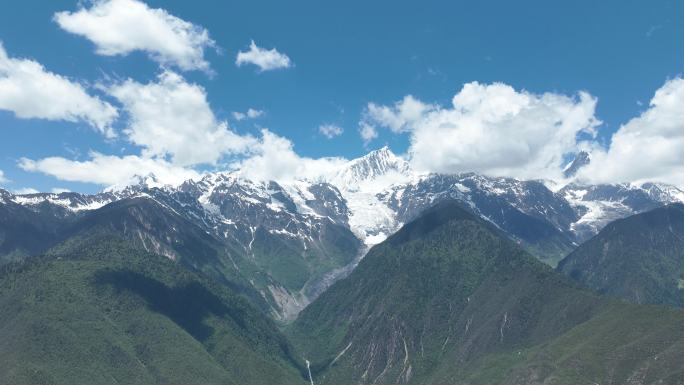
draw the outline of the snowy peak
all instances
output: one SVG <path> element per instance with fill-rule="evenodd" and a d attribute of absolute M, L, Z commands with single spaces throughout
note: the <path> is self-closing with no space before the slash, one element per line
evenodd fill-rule
<path fill-rule="evenodd" d="M 410 167 L 408 162 L 402 158 L 396 155 L 386 146 L 376 150 L 372 151 L 366 155 L 357 159 L 351 161 L 348 166 L 347 171 L 354 174 L 359 179 L 371 179 L 379 177 L 391 172 L 395 172 L 400 174 L 407 175 L 410 173 Z"/>
<path fill-rule="evenodd" d="M 585 166 L 589 164 L 591 160 L 590 154 L 585 151 L 580 151 L 575 157 L 572 162 L 569 163 L 564 170 L 563 173 L 566 178 L 574 177 L 580 169 Z"/>
<path fill-rule="evenodd" d="M 645 183 L 641 185 L 627 184 L 611 184 L 593 185 L 571 184 L 560 190 L 559 194 L 574 207 L 580 216 L 579 220 L 572 224 L 571 231 L 577 235 L 578 239 L 583 240 L 595 234 L 611 221 L 656 208 L 668 203 L 684 202 L 684 192 L 677 187 L 664 184 L 650 183 Z"/>
<path fill-rule="evenodd" d="M 409 163 L 402 158 L 396 155 L 386 146 L 350 161 L 331 178 L 331 183 L 343 190 L 356 190 L 362 185 L 374 181 L 383 182 L 387 185 L 405 181 L 411 176 L 412 172 Z"/>
<path fill-rule="evenodd" d="M 656 201 L 666 203 L 671 203 L 684 202 L 684 191 L 683 191 L 675 186 L 665 184 L 657 183 L 645 183 L 639 187 L 645 191 L 647 195 Z"/>
<path fill-rule="evenodd" d="M 244 206 L 260 206 L 273 212 L 286 212 L 303 216 L 326 217 L 338 223 L 346 224 L 347 213 L 343 198 L 338 190 L 333 186 L 327 183 L 304 181 L 256 181 L 243 178 L 233 173 L 211 173 L 204 176 L 199 180 L 189 180 L 182 184 L 178 189 L 194 197 L 209 213 L 216 213 L 220 206 L 225 206 L 224 201 L 240 202 Z"/>
<path fill-rule="evenodd" d="M 377 197 L 391 186 L 407 183 L 411 181 L 413 174 L 408 162 L 395 154 L 386 146 L 348 162 L 331 176 L 326 179 L 339 190 L 349 209 L 349 228 L 367 245 L 371 245 L 381 242 L 401 225 L 396 220 L 396 213 Z"/>
<path fill-rule="evenodd" d="M 150 173 L 145 176 L 136 176 L 135 178 L 137 182 L 136 185 L 140 187 L 149 189 L 154 188 L 161 188 L 166 185 L 160 181 L 154 173 Z"/>
<path fill-rule="evenodd" d="M 5 190 L 0 189 L 0 204 L 15 204 L 24 206 L 35 211 L 40 209 L 40 205 L 47 204 L 52 205 L 67 210 L 66 212 L 74 213 L 98 209 L 112 202 L 122 198 L 110 193 L 102 193 L 95 195 L 89 195 L 71 192 L 49 193 L 13 194 Z"/>
<path fill-rule="evenodd" d="M 106 193 L 111 193 L 119 195 L 127 195 L 132 193 L 155 188 L 169 188 L 174 186 L 163 183 L 153 172 L 146 175 L 134 175 L 128 183 L 110 186 L 103 191 Z"/>
<path fill-rule="evenodd" d="M 12 194 L 6 190 L 0 188 L 0 203 L 6 203 L 12 200 Z"/>

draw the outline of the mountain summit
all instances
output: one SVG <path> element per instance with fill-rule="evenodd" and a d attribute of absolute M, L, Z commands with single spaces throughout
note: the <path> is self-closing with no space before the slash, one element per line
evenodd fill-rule
<path fill-rule="evenodd" d="M 552 267 L 579 244 L 593 236 L 608 222 L 670 203 L 684 201 L 684 192 L 676 187 L 659 184 L 627 185 L 569 185 L 558 191 L 552 191 L 543 183 L 469 173 L 457 174 L 419 174 L 401 157 L 384 147 L 338 166 L 337 170 L 314 180 L 263 181 L 246 179 L 235 172 L 209 173 L 176 186 L 163 185 L 152 174 L 138 179 L 135 185 L 91 195 L 70 192 L 60 193 L 15 194 L 0 191 L 0 220 L 0 264 L 42 252 L 62 240 L 67 231 L 95 211 L 112 214 L 103 207 L 133 198 L 133 205 L 127 213 L 145 212 L 145 208 L 154 207 L 160 218 L 175 218 L 162 223 L 184 223 L 183 228 L 156 230 L 144 226 L 134 227 L 139 233 L 127 235 L 148 240 L 143 245 L 147 251 L 165 250 L 164 254 L 191 263 L 195 246 L 189 248 L 171 241 L 184 236 L 170 236 L 176 231 L 207 235 L 211 249 L 216 250 L 215 264 L 202 266 L 224 278 L 235 272 L 264 298 L 278 318 L 289 320 L 331 284 L 354 269 L 370 247 L 383 241 L 438 202 L 455 200 L 474 214 L 499 228 L 504 234 Z M 145 224 L 147 218 L 138 216 L 125 220 Z"/>
<path fill-rule="evenodd" d="M 572 162 L 567 165 L 563 172 L 565 178 L 570 178 L 576 175 L 579 170 L 583 167 L 589 164 L 591 160 L 590 154 L 585 151 L 580 151 L 575 157 Z"/>
<path fill-rule="evenodd" d="M 404 159 L 396 155 L 386 146 L 384 146 L 361 157 L 348 162 L 330 178 L 330 182 L 340 188 L 347 190 L 355 190 L 365 183 L 376 181 L 381 184 L 383 183 L 402 182 L 412 176 L 412 172 L 409 163 Z"/>

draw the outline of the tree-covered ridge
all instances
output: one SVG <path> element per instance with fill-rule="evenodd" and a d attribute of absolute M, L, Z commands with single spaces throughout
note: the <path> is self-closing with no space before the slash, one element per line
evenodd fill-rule
<path fill-rule="evenodd" d="M 99 234 L 91 238 L 74 241 L 57 248 L 48 255 L 5 266 L 0 274 L 0 357 L 0 384 L 244 384 L 303 384 L 303 366 L 271 320 L 241 296 L 175 264 L 167 258 L 141 251 L 108 234 Z"/>
<path fill-rule="evenodd" d="M 612 302 L 582 289 L 541 263 L 504 237 L 492 226 L 451 202 L 435 206 L 370 252 L 349 277 L 335 284 L 303 312 L 289 331 L 291 338 L 313 363 L 314 377 L 321 383 L 347 384 L 467 384 L 594 383 L 625 383 L 645 369 L 656 356 L 661 360 L 653 371 L 646 370 L 643 377 L 673 383 L 684 379 L 679 363 L 684 354 L 681 350 L 684 312 L 659 308 L 649 309 Z"/>
<path fill-rule="evenodd" d="M 558 270 L 585 285 L 601 293 L 622 298 L 635 303 L 648 303 L 684 306 L 684 291 L 682 287 L 684 276 L 684 204 L 673 204 L 613 222 L 604 228 L 599 234 L 582 245 L 559 264 Z"/>
<path fill-rule="evenodd" d="M 500 229 L 451 201 L 437 204 L 370 251 L 348 278 L 339 281 L 314 301 L 284 333 L 257 307 L 240 280 L 219 279 L 200 264 L 184 263 L 184 255 L 214 256 L 210 242 L 202 242 L 202 232 L 186 231 L 177 243 L 167 242 L 175 250 L 191 247 L 176 260 L 146 251 L 143 243 L 152 240 L 131 238 L 142 224 L 166 223 L 165 230 L 184 223 L 157 210 L 158 206 L 121 202 L 101 217 L 89 217 L 80 228 L 46 254 L 3 265 L 0 272 L 0 383 L 17 384 L 301 384 L 310 383 L 305 359 L 310 361 L 314 384 L 374 384 L 487 385 L 498 384 L 679 384 L 684 382 L 684 310 L 659 306 L 633 305 L 599 296 L 549 268 L 504 235 Z M 165 240 L 165 233 L 157 231 L 154 239 Z"/>

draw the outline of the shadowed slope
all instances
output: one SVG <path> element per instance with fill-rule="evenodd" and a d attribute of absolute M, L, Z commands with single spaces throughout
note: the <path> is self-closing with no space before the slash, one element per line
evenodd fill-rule
<path fill-rule="evenodd" d="M 596 236 L 582 245 L 559 264 L 558 270 L 585 285 L 599 292 L 626 299 L 636 303 L 648 303 L 684 306 L 684 204 L 673 204 L 616 221 L 608 225 Z"/>
<path fill-rule="evenodd" d="M 301 363 L 295 360 L 285 339 L 269 319 L 240 296 L 176 265 L 166 258 L 140 251 L 112 236 L 100 235 L 81 241 L 80 247 L 71 246 L 69 255 L 58 249 L 54 255 L 35 258 L 22 264 L 9 264 L 0 273 L 0 350 L 0 384 L 191 384 L 302 384 Z"/>

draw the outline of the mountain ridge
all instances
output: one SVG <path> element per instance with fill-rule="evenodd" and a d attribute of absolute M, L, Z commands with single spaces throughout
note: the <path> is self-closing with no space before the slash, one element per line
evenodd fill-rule
<path fill-rule="evenodd" d="M 677 328 L 684 326 L 684 310 L 641 307 L 602 298 L 550 269 L 498 232 L 494 226 L 456 204 L 444 202 L 435 206 L 372 249 L 356 269 L 346 278 L 337 282 L 304 310 L 288 330 L 291 339 L 311 362 L 315 382 L 337 384 L 525 384 L 632 383 L 636 384 L 675 383 L 684 379 L 679 363 L 684 351 L 684 333 Z M 660 361 L 656 370 L 647 370 L 655 355 Z M 626 314 L 639 315 L 630 319 Z M 606 350 L 618 353 L 611 356 Z"/>
<path fill-rule="evenodd" d="M 303 383 L 303 363 L 294 356 L 289 344 L 267 316 L 252 306 L 239 294 L 200 275 L 180 267 L 166 257 L 145 252 L 110 232 L 99 231 L 83 237 L 74 237 L 50 250 L 47 254 L 0 267 L 0 302 L 3 306 L 0 351 L 0 382 L 10 384 L 54 383 L 59 384 L 240 384 L 244 382 L 267 385 L 280 382 L 292 384 Z"/>
<path fill-rule="evenodd" d="M 674 203 L 612 222 L 602 229 L 598 234 L 571 253 L 558 264 L 558 271 L 603 294 L 614 296 L 636 303 L 661 304 L 684 307 L 684 228 L 684 204 Z"/>
<path fill-rule="evenodd" d="M 342 165 L 336 171 L 315 180 L 269 181 L 254 181 L 232 172 L 209 173 L 176 186 L 164 185 L 153 175 L 138 178 L 137 183 L 91 195 L 68 192 L 17 195 L 0 189 L 0 206 L 17 213 L 6 218 L 23 218 L 55 224 L 54 230 L 118 201 L 143 197 L 154 201 L 193 224 L 244 260 L 251 266 L 245 274 L 254 280 L 254 274 L 266 274 L 258 290 L 267 298 L 278 318 L 289 321 L 332 283 L 352 271 L 370 247 L 384 240 L 427 208 L 441 201 L 454 199 L 498 228 L 546 263 L 553 266 L 580 243 L 594 235 L 609 221 L 677 201 L 684 201 L 684 192 L 672 186 L 649 183 L 640 186 L 622 185 L 587 185 L 570 184 L 555 192 L 539 181 L 526 181 L 468 173 L 450 175 L 440 174 L 419 174 L 412 171 L 408 162 L 385 147 Z M 7 235 L 0 244 L 0 263 L 38 253 L 60 238 L 55 231 L 34 232 L 45 237 L 45 241 L 31 243 L 10 230 L 18 224 L 11 219 L 0 232 Z M 284 257 L 279 261 L 269 257 L 276 249 Z"/>

